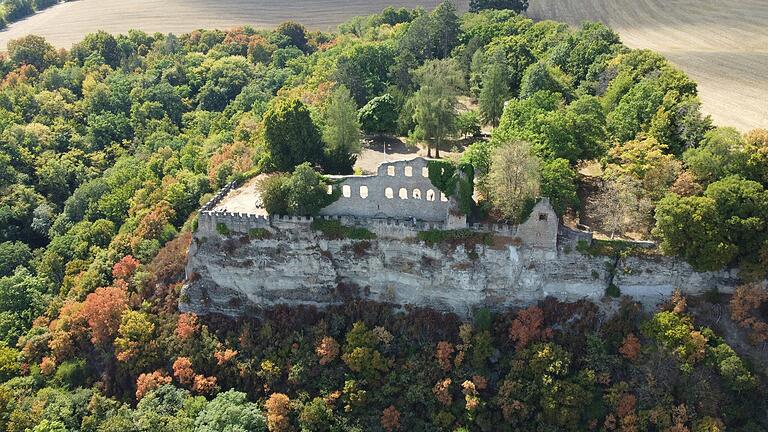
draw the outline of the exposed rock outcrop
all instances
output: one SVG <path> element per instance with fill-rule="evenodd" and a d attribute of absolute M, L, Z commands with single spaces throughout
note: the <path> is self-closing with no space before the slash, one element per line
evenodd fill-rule
<path fill-rule="evenodd" d="M 273 221 L 267 230 L 269 238 L 251 239 L 245 234 L 222 235 L 208 230 L 197 231 L 190 249 L 187 270 L 188 281 L 182 292 L 181 309 L 201 314 L 212 313 L 239 315 L 255 308 L 281 304 L 311 304 L 320 306 L 340 302 L 346 297 L 353 296 L 403 305 L 412 304 L 465 314 L 477 305 L 493 308 L 531 303 L 547 296 L 554 296 L 566 301 L 586 298 L 597 300 L 604 296 L 608 281 L 612 281 L 622 292 L 649 303 L 657 302 L 677 288 L 690 293 L 699 293 L 715 287 L 728 292 L 738 281 L 732 272 L 698 273 L 679 259 L 666 257 L 644 258 L 632 257 L 621 260 L 615 268 L 613 258 L 587 256 L 576 251 L 571 242 L 561 241 L 557 251 L 522 246 L 518 238 L 495 234 L 492 244 L 458 245 L 439 244 L 432 247 L 416 239 L 415 229 L 410 236 L 402 226 L 390 236 L 385 228 L 377 228 L 378 239 L 365 241 L 324 239 L 305 222 Z"/>

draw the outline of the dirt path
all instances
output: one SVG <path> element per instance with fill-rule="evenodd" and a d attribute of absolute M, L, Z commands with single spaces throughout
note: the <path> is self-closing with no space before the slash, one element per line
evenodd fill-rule
<path fill-rule="evenodd" d="M 602 21 L 619 32 L 624 42 L 630 47 L 651 49 L 661 53 L 688 73 L 699 85 L 699 91 L 705 112 L 711 114 L 717 125 L 729 125 L 744 130 L 760 127 L 768 128 L 768 30 L 768 0 L 734 0 L 730 2 L 715 0 L 532 0 L 528 15 L 535 19 L 554 19 L 576 25 L 585 20 Z"/>

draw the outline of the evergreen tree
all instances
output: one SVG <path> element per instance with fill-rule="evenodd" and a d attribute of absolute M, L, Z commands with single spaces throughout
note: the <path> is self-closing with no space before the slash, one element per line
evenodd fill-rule
<path fill-rule="evenodd" d="M 497 127 L 503 111 L 506 99 L 509 95 L 509 88 L 506 82 L 504 64 L 496 61 L 491 64 L 483 75 L 482 82 L 482 86 L 479 99 L 479 106 L 482 118 L 485 123 L 490 124 L 494 127 Z"/>

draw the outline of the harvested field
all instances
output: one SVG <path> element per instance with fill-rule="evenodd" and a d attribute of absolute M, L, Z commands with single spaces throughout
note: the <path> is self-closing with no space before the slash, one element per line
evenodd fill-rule
<path fill-rule="evenodd" d="M 532 0 L 528 15 L 535 19 L 555 19 L 575 25 L 586 19 L 602 21 L 617 30 L 626 44 L 634 48 L 650 48 L 663 54 L 693 77 L 699 84 L 700 95 L 706 112 L 712 115 L 717 124 L 735 126 L 743 130 L 768 126 L 768 31 L 768 0 L 735 0 L 727 3 L 716 0 Z M 273 26 L 285 20 L 295 20 L 317 30 L 328 30 L 353 16 L 375 13 L 388 5 L 433 8 L 440 0 L 314 0 L 291 2 L 279 0 L 132 0 L 80 0 L 61 4 L 10 26 L 6 31 L 0 31 L 0 50 L 4 49 L 8 40 L 32 33 L 42 35 L 57 47 L 67 48 L 86 34 L 101 29 L 114 33 L 123 33 L 134 27 L 148 32 L 181 33 L 200 28 L 229 28 L 246 24 L 261 27 Z M 459 8 L 465 11 L 469 0 L 458 0 Z"/>
<path fill-rule="evenodd" d="M 266 0 L 79 0 L 60 4 L 26 19 L 10 25 L 6 31 L 0 31 L 0 50 L 4 50 L 8 41 L 31 33 L 43 36 L 56 47 L 68 48 L 86 34 L 100 30 L 116 33 L 124 33 L 131 29 L 138 29 L 146 31 L 179 34 L 202 28 L 213 28 L 226 29 L 247 24 L 256 27 L 272 27 L 286 20 L 292 20 L 303 24 L 313 30 L 332 30 L 339 24 L 354 16 L 377 13 L 387 6 L 434 8 L 441 0 L 310 0 L 300 1 Z M 467 10 L 468 0 L 458 0 L 462 10 Z"/>
<path fill-rule="evenodd" d="M 736 0 L 729 2 L 714 0 L 532 0 L 528 15 L 535 19 L 553 19 L 577 25 L 584 20 L 602 21 L 620 33 L 624 43 L 633 48 L 647 48 L 661 53 L 691 76 L 698 83 L 704 111 L 712 115 L 717 125 L 729 125 L 744 130 L 760 127 L 768 128 L 768 5 L 768 0 Z"/>

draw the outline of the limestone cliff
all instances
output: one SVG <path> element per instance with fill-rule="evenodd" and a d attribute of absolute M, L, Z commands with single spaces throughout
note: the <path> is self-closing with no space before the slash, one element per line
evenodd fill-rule
<path fill-rule="evenodd" d="M 324 239 L 305 222 L 273 221 L 257 240 L 243 234 L 220 235 L 215 230 L 198 230 L 190 248 L 186 284 L 182 292 L 181 309 L 201 314 L 212 313 L 239 315 L 255 308 L 279 304 L 311 304 L 320 306 L 342 301 L 345 297 L 353 296 L 403 305 L 412 304 L 465 314 L 474 307 L 483 306 L 494 308 L 530 303 L 549 295 L 565 300 L 587 299 L 599 300 L 611 279 L 623 292 L 647 302 L 656 302 L 677 288 L 694 294 L 715 287 L 727 292 L 737 283 L 735 275 L 727 272 L 711 273 L 696 273 L 685 263 L 673 258 L 629 258 L 616 263 L 612 258 L 588 256 L 575 251 L 571 242 L 561 241 L 558 250 L 545 250 L 522 246 L 517 238 L 495 234 L 491 245 L 479 244 L 467 251 L 464 246 L 429 245 L 416 239 L 416 230 L 409 234 L 407 229 L 374 228 L 378 239 L 366 241 Z"/>

